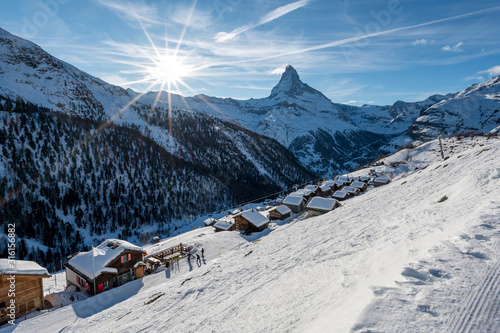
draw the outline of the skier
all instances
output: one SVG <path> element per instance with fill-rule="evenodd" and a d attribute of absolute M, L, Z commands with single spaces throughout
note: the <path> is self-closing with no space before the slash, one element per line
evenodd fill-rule
<path fill-rule="evenodd" d="M 190 261 L 191 255 L 191 251 L 189 251 L 188 254 L 188 259 L 187 257 L 189 263 Z"/>
<path fill-rule="evenodd" d="M 201 265 L 201 259 L 199 255 L 200 254 L 196 254 L 197 258 L 197 264 L 200 265 Z"/>
<path fill-rule="evenodd" d="M 204 249 L 203 247 L 201 251 L 202 255 L 203 260 L 204 258 Z"/>

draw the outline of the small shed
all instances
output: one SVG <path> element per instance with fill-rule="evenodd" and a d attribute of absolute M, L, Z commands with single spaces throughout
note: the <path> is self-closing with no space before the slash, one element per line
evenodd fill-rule
<path fill-rule="evenodd" d="M 354 181 L 350 186 L 355 188 L 359 188 L 361 192 L 363 192 L 367 190 L 368 186 L 365 182 L 358 181 Z"/>
<path fill-rule="evenodd" d="M 232 231 L 236 230 L 234 219 L 232 216 L 227 216 L 218 220 L 213 226 L 215 228 L 215 232 L 228 231 Z"/>
<path fill-rule="evenodd" d="M 359 181 L 367 183 L 369 182 L 371 178 L 366 176 L 360 176 L 359 179 Z"/>
<path fill-rule="evenodd" d="M 373 184 L 375 187 L 385 185 L 389 183 L 390 182 L 388 178 L 382 177 L 378 177 L 373 180 Z"/>
<path fill-rule="evenodd" d="M 332 196 L 332 198 L 337 199 L 335 200 L 341 201 L 346 199 L 350 197 L 349 193 L 348 193 L 344 191 L 336 191 Z"/>
<path fill-rule="evenodd" d="M 291 216 L 292 210 L 285 205 L 280 205 L 269 210 L 269 218 L 272 220 L 283 220 Z"/>
<path fill-rule="evenodd" d="M 36 263 L 32 261 L 16 260 L 5 259 L 0 259 L 0 323 L 4 323 L 27 314 L 35 310 L 44 308 L 43 283 L 43 278 L 48 278 L 50 275 L 47 270 Z M 12 285 L 15 285 L 15 293 L 10 291 Z"/>
<path fill-rule="evenodd" d="M 319 196 L 324 197 L 326 197 L 332 194 L 333 190 L 332 186 L 330 186 L 327 184 L 323 185 L 322 185 L 318 188 L 320 189 Z"/>
<path fill-rule="evenodd" d="M 307 202 L 304 198 L 305 197 L 301 196 L 291 195 L 293 194 L 289 195 L 283 199 L 282 204 L 285 205 L 292 210 L 293 213 L 299 213 L 303 211 L 305 207 Z"/>
<path fill-rule="evenodd" d="M 268 227 L 270 221 L 268 217 L 265 216 L 258 211 L 254 209 L 249 209 L 238 214 L 234 216 L 235 225 L 237 230 L 244 230 L 250 232 L 257 232 L 262 230 Z"/>
<path fill-rule="evenodd" d="M 342 189 L 342 191 L 349 193 L 351 196 L 355 196 L 360 194 L 361 192 L 362 191 L 358 188 L 357 188 L 350 186 L 344 186 Z"/>
<path fill-rule="evenodd" d="M 292 193 L 291 194 L 291 195 L 298 196 L 302 196 L 307 201 L 314 196 L 315 196 L 314 192 L 310 190 L 304 189 L 300 189 Z"/>
<path fill-rule="evenodd" d="M 154 236 L 151 240 L 151 244 L 155 244 L 159 242 L 160 240 L 159 236 Z"/>
<path fill-rule="evenodd" d="M 334 183 L 335 186 L 334 189 L 337 190 L 341 189 L 343 186 L 347 186 L 351 183 L 349 182 L 348 182 L 340 180 L 335 180 Z"/>
<path fill-rule="evenodd" d="M 211 226 L 213 226 L 217 221 L 216 219 L 212 218 L 206 218 L 208 219 L 204 220 L 204 224 L 206 227 Z"/>
<path fill-rule="evenodd" d="M 335 199 L 330 198 L 314 197 L 309 202 L 306 207 L 306 208 L 310 217 L 315 216 L 331 211 L 336 208 L 340 207 L 340 203 Z"/>
<path fill-rule="evenodd" d="M 312 192 L 314 196 L 315 196 L 319 195 L 321 191 L 319 187 L 320 186 L 314 185 L 307 185 L 304 189 L 304 190 L 308 190 Z"/>

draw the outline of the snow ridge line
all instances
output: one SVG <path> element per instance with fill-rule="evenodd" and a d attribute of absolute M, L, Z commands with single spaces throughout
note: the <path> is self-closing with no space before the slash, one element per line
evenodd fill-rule
<path fill-rule="evenodd" d="M 484 313 L 487 307 L 489 307 L 489 313 L 495 310 L 495 304 L 490 304 L 496 301 L 498 297 L 489 297 L 491 290 L 498 296 L 500 293 L 500 261 L 498 257 L 494 259 L 495 263 L 486 269 L 479 280 L 480 286 L 476 288 L 470 287 L 466 300 L 460 308 L 457 316 L 453 316 L 453 319 L 448 326 L 450 332 L 465 333 L 470 332 L 473 327 L 483 322 L 479 319 L 484 319 Z"/>

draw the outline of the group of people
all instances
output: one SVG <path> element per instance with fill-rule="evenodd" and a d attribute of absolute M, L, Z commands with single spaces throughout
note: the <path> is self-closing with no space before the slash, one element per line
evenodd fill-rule
<path fill-rule="evenodd" d="M 197 253 L 196 252 L 196 256 L 197 264 L 200 265 L 201 265 L 201 260 L 202 258 L 205 259 L 204 256 L 204 248 L 201 249 L 201 255 L 203 256 L 199 257 L 201 256 Z M 188 253 L 187 259 L 189 263 L 190 261 L 192 256 L 193 256 L 190 250 Z"/>

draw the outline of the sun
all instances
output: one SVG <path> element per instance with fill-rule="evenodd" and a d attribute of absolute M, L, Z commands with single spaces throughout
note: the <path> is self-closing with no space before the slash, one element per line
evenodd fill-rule
<path fill-rule="evenodd" d="M 166 55 L 164 55 L 153 60 L 152 66 L 148 69 L 148 73 L 149 79 L 160 83 L 163 85 L 167 84 L 169 85 L 174 84 L 178 82 L 182 82 L 183 79 L 190 76 L 192 69 L 191 67 L 183 63 L 183 60 L 178 57 Z"/>

